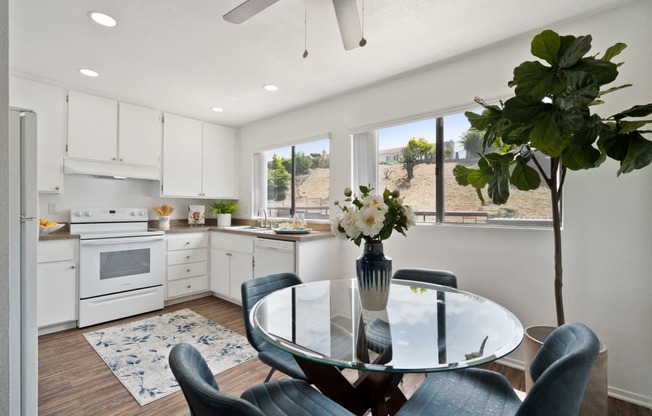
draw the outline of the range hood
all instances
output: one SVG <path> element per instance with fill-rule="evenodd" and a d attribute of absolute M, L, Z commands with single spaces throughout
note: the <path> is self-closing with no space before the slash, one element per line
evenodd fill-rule
<path fill-rule="evenodd" d="M 160 173 L 158 168 L 149 166 L 132 165 L 126 164 L 83 160 L 68 158 L 64 158 L 64 174 L 81 174 L 98 176 L 103 177 L 113 177 L 119 179 L 132 178 L 137 179 L 160 180 Z"/>

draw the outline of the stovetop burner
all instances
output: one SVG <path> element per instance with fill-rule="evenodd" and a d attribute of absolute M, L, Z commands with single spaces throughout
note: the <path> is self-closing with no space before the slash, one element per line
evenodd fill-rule
<path fill-rule="evenodd" d="M 128 237 L 139 237 L 163 235 L 164 231 L 148 231 L 148 212 L 146 208 L 76 208 L 71 210 L 70 227 L 71 234 L 78 234 L 82 240 Z"/>

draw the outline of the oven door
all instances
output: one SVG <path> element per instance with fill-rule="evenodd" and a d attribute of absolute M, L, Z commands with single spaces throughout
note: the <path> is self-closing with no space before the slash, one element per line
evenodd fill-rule
<path fill-rule="evenodd" d="M 145 237 L 132 237 L 80 240 L 80 259 L 79 282 L 80 298 L 83 299 L 149 287 L 163 285 L 165 277 L 164 270 L 164 236 L 149 236 Z"/>

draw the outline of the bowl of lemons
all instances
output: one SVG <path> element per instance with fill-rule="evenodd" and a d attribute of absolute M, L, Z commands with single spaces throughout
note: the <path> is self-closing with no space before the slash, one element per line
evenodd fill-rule
<path fill-rule="evenodd" d="M 48 221 L 48 220 L 44 218 L 40 218 L 39 221 L 39 231 L 41 235 L 46 235 L 58 230 L 62 228 L 65 224 L 59 223 L 52 221 Z"/>

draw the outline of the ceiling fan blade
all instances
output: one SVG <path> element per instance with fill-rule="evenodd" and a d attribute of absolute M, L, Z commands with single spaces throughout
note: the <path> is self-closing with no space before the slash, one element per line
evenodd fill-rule
<path fill-rule="evenodd" d="M 350 50 L 358 47 L 362 37 L 362 33 L 360 20 L 356 0 L 332 0 L 341 34 L 342 39 L 345 50 Z"/>
<path fill-rule="evenodd" d="M 260 12 L 278 1 L 279 0 L 247 0 L 230 11 L 223 16 L 223 19 L 232 23 L 239 24 L 247 20 Z"/>

